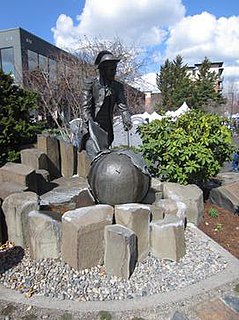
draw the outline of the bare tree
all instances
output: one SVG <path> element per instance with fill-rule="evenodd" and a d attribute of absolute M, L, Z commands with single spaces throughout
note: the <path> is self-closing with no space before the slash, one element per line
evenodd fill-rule
<path fill-rule="evenodd" d="M 84 80 L 89 77 L 94 77 L 98 74 L 94 64 L 95 57 L 102 50 L 108 50 L 120 58 L 121 60 L 118 66 L 117 79 L 124 82 L 129 82 L 140 75 L 140 69 L 143 65 L 143 61 L 139 61 L 136 50 L 133 48 L 125 47 L 119 39 L 107 43 L 96 38 L 93 42 L 85 38 L 79 44 L 79 48 L 75 49 L 74 55 L 70 53 L 68 54 L 63 53 L 60 55 L 52 55 L 51 60 L 57 63 L 51 68 L 42 69 L 38 67 L 37 69 L 27 71 L 24 76 L 26 85 L 39 94 L 39 103 L 40 107 L 39 112 L 46 119 L 48 119 L 49 126 L 54 126 L 60 130 L 65 139 L 70 139 L 69 122 L 70 120 L 81 117 L 81 112 L 80 99 Z M 137 105 L 136 101 L 140 98 L 142 102 L 142 95 L 140 95 L 138 90 L 134 90 L 128 85 L 125 86 L 126 95 L 130 108 L 133 113 L 132 104 Z"/>

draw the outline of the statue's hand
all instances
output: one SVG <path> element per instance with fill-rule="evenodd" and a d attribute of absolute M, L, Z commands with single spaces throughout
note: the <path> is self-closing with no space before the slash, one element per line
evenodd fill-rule
<path fill-rule="evenodd" d="M 132 129 L 133 124 L 132 126 L 132 124 L 131 117 L 128 111 L 124 111 L 122 114 L 122 116 L 124 128 L 125 131 L 130 131 L 128 130 Z"/>

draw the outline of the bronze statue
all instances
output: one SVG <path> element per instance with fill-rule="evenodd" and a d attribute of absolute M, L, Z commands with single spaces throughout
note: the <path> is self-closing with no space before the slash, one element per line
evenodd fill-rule
<path fill-rule="evenodd" d="M 80 150 L 85 149 L 92 161 L 98 153 L 109 148 L 114 140 L 113 127 L 113 115 L 115 104 L 118 107 L 121 113 L 125 131 L 130 130 L 132 127 L 131 119 L 124 92 L 123 84 L 115 80 L 117 65 L 120 60 L 108 51 L 102 51 L 96 56 L 95 64 L 99 71 L 99 77 L 94 79 L 86 80 L 84 85 L 81 104 L 82 108 L 83 131 L 84 133 L 81 143 Z"/>

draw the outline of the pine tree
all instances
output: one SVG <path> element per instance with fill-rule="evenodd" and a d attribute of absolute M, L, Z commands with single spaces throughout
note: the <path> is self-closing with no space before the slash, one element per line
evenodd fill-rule
<path fill-rule="evenodd" d="M 176 110 L 183 104 L 184 100 L 190 108 L 206 109 L 209 107 L 215 107 L 226 102 L 221 93 L 216 92 L 215 85 L 218 79 L 216 73 L 210 71 L 211 62 L 206 57 L 201 65 L 196 79 L 191 80 L 187 72 L 188 68 L 186 64 L 183 64 L 183 56 L 177 55 L 174 61 L 167 59 L 164 64 L 160 67 L 160 71 L 157 75 L 157 85 L 160 91 L 161 91 L 163 108 L 166 110 Z"/>
<path fill-rule="evenodd" d="M 191 82 L 187 73 L 187 65 L 183 65 L 183 60 L 181 56 L 177 55 L 175 60 L 172 62 L 167 59 L 164 65 L 160 67 L 160 72 L 157 76 L 157 85 L 161 92 L 162 96 L 162 101 L 163 107 L 167 110 L 176 110 L 182 105 L 185 100 L 189 106 L 191 105 L 192 95 Z"/>
<path fill-rule="evenodd" d="M 30 111 L 34 110 L 37 106 L 37 95 L 20 87 L 13 82 L 11 75 L 4 74 L 0 68 L 0 165 L 7 161 L 14 160 L 17 158 L 17 152 L 21 144 L 28 142 L 32 142 L 36 128 L 36 125 L 31 121 Z"/>

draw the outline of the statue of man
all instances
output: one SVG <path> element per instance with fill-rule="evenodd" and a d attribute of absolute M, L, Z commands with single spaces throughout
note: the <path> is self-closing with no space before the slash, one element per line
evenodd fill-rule
<path fill-rule="evenodd" d="M 86 133 L 84 134 L 81 145 L 81 150 L 85 149 L 92 160 L 99 152 L 109 148 L 112 143 L 114 138 L 113 129 L 113 116 L 115 104 L 119 109 L 122 116 L 125 131 L 131 130 L 132 126 L 131 119 L 124 92 L 123 84 L 115 80 L 117 65 L 120 60 L 114 56 L 110 51 L 102 51 L 96 56 L 95 64 L 99 71 L 99 77 L 91 80 L 86 80 L 83 90 L 81 106 L 82 106 L 82 113 L 83 127 Z"/>

